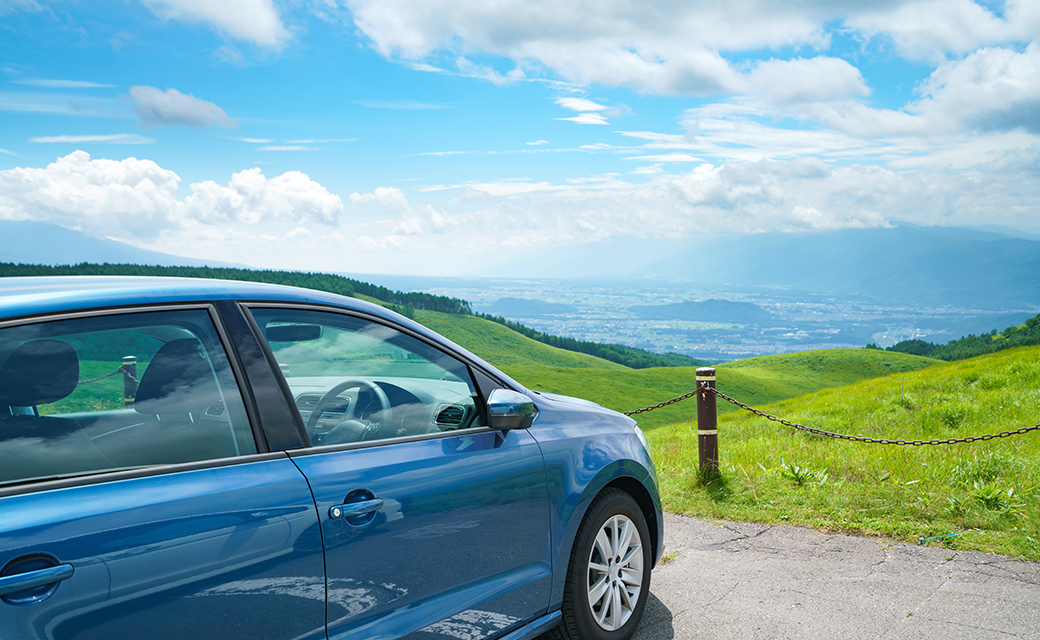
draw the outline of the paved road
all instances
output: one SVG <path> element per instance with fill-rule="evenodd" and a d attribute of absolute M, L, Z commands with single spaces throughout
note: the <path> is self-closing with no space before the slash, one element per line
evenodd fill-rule
<path fill-rule="evenodd" d="M 665 552 L 678 555 L 654 570 L 651 593 L 644 619 L 634 640 L 772 640 L 785 639 L 984 640 L 1014 638 L 1040 639 L 1040 564 L 1017 561 L 1002 556 L 904 544 L 842 535 L 829 535 L 796 527 L 710 522 L 666 514 Z"/>

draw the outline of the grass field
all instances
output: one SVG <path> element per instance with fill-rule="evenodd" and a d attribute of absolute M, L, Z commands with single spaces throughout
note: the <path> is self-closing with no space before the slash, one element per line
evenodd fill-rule
<path fill-rule="evenodd" d="M 794 430 L 742 411 L 719 415 L 720 478 L 710 483 L 699 482 L 696 426 L 688 425 L 664 426 L 648 434 L 659 470 L 667 510 L 728 520 L 799 524 L 821 529 L 883 535 L 910 542 L 951 533 L 956 535 L 928 542 L 956 549 L 974 549 L 1040 560 L 1040 430 L 1011 438 L 964 444 L 910 447 L 858 443 L 832 439 Z M 1040 423 L 1040 348 L 1030 347 L 860 382 L 774 403 L 760 408 L 790 420 L 829 431 L 887 439 L 947 439 L 1011 430 Z"/>

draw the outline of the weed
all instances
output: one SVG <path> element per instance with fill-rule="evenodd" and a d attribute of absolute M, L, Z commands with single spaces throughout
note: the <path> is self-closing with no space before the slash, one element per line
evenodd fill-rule
<path fill-rule="evenodd" d="M 830 475 L 824 470 L 816 470 L 796 465 L 790 465 L 783 461 L 779 472 L 782 477 L 790 480 L 799 486 L 803 486 L 807 483 L 822 485 L 828 481 Z"/>
<path fill-rule="evenodd" d="M 679 549 L 677 550 L 673 550 L 663 555 L 660 560 L 658 564 L 665 564 L 673 561 L 677 559 L 683 550 Z"/>
<path fill-rule="evenodd" d="M 1014 487 L 1010 487 L 1005 490 L 998 486 L 979 481 L 974 481 L 972 495 L 976 502 L 985 508 L 991 510 L 1006 512 L 1014 511 L 1022 508 L 1026 505 L 1020 501 Z"/>
<path fill-rule="evenodd" d="M 867 470 L 867 475 L 874 481 L 879 484 L 883 483 L 889 480 L 891 476 L 890 472 L 886 469 L 876 470 L 872 469 Z"/>

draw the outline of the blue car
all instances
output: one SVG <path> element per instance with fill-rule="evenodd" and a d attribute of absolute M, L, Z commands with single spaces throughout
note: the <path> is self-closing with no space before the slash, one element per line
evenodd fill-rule
<path fill-rule="evenodd" d="M 550 631 L 562 640 L 623 640 L 634 634 L 648 597 L 651 571 L 662 552 L 663 524 L 656 474 L 644 436 L 633 420 L 589 402 L 526 389 L 476 356 L 418 324 L 374 304 L 312 290 L 251 283 L 170 278 L 0 278 L 0 636 L 3 640 L 147 638 L 180 639 L 527 639 Z"/>

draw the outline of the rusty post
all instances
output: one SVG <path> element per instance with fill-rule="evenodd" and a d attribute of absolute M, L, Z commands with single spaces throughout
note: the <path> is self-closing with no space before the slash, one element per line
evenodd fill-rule
<path fill-rule="evenodd" d="M 133 406 L 138 386 L 137 373 L 136 356 L 124 356 L 122 359 L 122 369 L 124 373 L 124 403 L 127 408 Z"/>
<path fill-rule="evenodd" d="M 703 391 L 697 394 L 698 437 L 699 457 L 699 468 L 702 475 L 712 474 L 718 471 L 717 410 L 715 393 Z M 696 373 L 696 379 L 698 386 L 706 386 L 711 389 L 715 388 L 716 372 L 715 368 L 697 368 Z"/>

